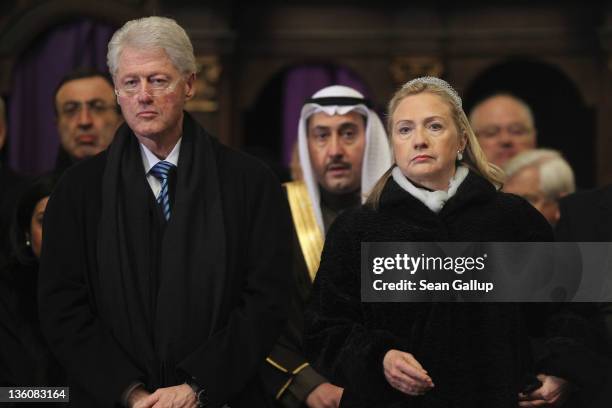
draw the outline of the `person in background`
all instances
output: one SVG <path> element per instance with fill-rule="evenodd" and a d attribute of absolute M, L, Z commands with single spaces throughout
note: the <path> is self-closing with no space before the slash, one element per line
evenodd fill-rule
<path fill-rule="evenodd" d="M 335 218 L 345 210 L 359 206 L 375 182 L 391 165 L 390 151 L 384 127 L 376 113 L 368 107 L 370 103 L 356 90 L 345 86 L 333 85 L 317 91 L 303 106 L 298 126 L 297 154 L 299 160 L 292 161 L 298 168 L 291 172 L 300 175 L 300 179 L 284 185 L 292 215 L 294 230 L 293 239 L 294 253 L 293 274 L 294 280 L 289 322 L 263 367 L 261 375 L 269 400 L 277 401 L 274 405 L 290 408 L 306 406 L 312 408 L 338 407 L 343 389 L 335 385 L 309 365 L 302 348 L 303 313 L 317 269 L 325 234 Z"/>
<path fill-rule="evenodd" d="M 488 97 L 475 105 L 469 116 L 471 125 L 477 137 L 479 143 L 489 162 L 501 167 L 510 159 L 519 153 L 536 147 L 537 141 L 537 133 L 532 112 L 527 103 L 513 95 L 504 93 L 499 93 Z"/>
<path fill-rule="evenodd" d="M 60 139 L 60 148 L 56 162 L 56 172 L 61 173 L 73 164 L 88 157 L 94 156 L 107 148 L 111 142 L 118 127 L 123 121 L 117 104 L 112 81 L 107 75 L 92 69 L 80 68 L 66 75 L 60 82 L 54 94 L 54 103 L 57 129 Z"/>
<path fill-rule="evenodd" d="M 16 202 L 25 184 L 25 178 L 14 172 L 7 164 L 5 158 L 5 151 L 4 147 L 6 142 L 7 129 L 6 114 L 6 109 L 4 100 L 0 97 L 0 268 L 6 262 L 10 254 L 9 233 L 9 227 L 11 223 Z"/>
<path fill-rule="evenodd" d="M 0 386 L 65 386 L 63 372 L 46 343 L 41 332 L 38 313 L 37 287 L 39 272 L 39 260 L 42 242 L 42 226 L 46 205 L 57 180 L 56 175 L 46 175 L 38 179 L 25 189 L 18 202 L 11 229 L 12 255 L 9 262 L 0 270 L 0 345 Z M 75 258 L 79 254 L 72 254 Z"/>
<path fill-rule="evenodd" d="M 534 149 L 520 153 L 505 164 L 503 168 L 507 177 L 503 187 L 503 191 L 521 196 L 531 203 L 547 220 L 553 227 L 560 218 L 559 199 L 575 191 L 575 181 L 573 172 L 569 164 L 558 151 L 547 149 Z"/>

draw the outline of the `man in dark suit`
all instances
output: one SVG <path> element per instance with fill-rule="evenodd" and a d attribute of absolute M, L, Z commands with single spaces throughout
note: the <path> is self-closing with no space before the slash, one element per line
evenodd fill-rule
<path fill-rule="evenodd" d="M 10 254 L 9 235 L 9 229 L 15 205 L 24 184 L 24 179 L 9 168 L 4 159 L 4 153 L 3 148 L 5 143 L 7 131 L 5 106 L 4 102 L 0 97 L 0 268 L 4 263 Z"/>
<path fill-rule="evenodd" d="M 560 218 L 555 229 L 555 240 L 562 242 L 612 242 L 612 185 L 597 189 L 573 194 L 561 199 L 559 204 L 560 210 Z M 603 339 L 607 350 L 603 350 L 603 354 L 608 356 L 608 362 L 612 352 L 612 303 L 602 303 L 597 306 L 600 312 L 591 318 L 596 324 L 604 327 L 605 334 Z M 600 388 L 594 402 L 590 407 L 597 408 L 609 406 L 610 390 L 612 386 L 612 375 L 608 374 L 605 385 Z"/>
<path fill-rule="evenodd" d="M 251 157 L 222 146 L 183 110 L 186 101 L 193 96 L 196 67 L 192 44 L 184 30 L 173 20 L 157 16 L 130 21 L 115 33 L 109 44 L 108 64 L 125 121 L 108 150 L 67 170 L 50 199 L 45 217 L 40 283 L 41 324 L 50 346 L 68 373 L 71 404 L 86 407 L 109 407 L 121 405 L 135 408 L 208 406 L 259 407 L 256 372 L 278 336 L 284 323 L 291 254 L 289 214 L 280 185 L 269 169 Z"/>
<path fill-rule="evenodd" d="M 555 230 L 555 237 L 557 241 L 564 242 L 612 242 L 612 185 L 597 189 L 573 194 L 560 199 L 560 218 Z M 607 303 L 601 305 L 606 328 L 608 342 L 612 347 L 612 304 Z"/>
<path fill-rule="evenodd" d="M 557 241 L 595 242 L 607 242 L 612 241 L 612 186 L 607 186 L 603 188 L 572 194 L 560 200 L 560 218 L 555 231 Z"/>

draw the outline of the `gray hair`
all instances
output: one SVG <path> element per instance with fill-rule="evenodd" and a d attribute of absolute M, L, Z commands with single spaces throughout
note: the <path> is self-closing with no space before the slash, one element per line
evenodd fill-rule
<path fill-rule="evenodd" d="M 549 198 L 554 199 L 566 194 L 575 192 L 575 181 L 574 174 L 569 164 L 558 151 L 550 149 L 533 149 L 522 152 L 510 160 L 504 167 L 508 179 L 525 169 L 532 167 L 537 169 L 539 174 L 540 191 Z"/>
<path fill-rule="evenodd" d="M 110 73 L 115 77 L 118 67 L 118 61 L 121 53 L 126 46 L 142 49 L 156 49 L 160 48 L 164 50 L 176 68 L 184 74 L 191 74 L 196 72 L 196 63 L 192 44 L 185 30 L 173 19 L 162 17 L 153 16 L 129 21 L 114 33 L 108 45 L 107 62 Z"/>

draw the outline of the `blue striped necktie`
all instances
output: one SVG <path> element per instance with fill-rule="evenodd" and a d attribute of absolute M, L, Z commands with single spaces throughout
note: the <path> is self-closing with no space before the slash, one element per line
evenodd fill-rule
<path fill-rule="evenodd" d="M 156 165 L 151 168 L 149 172 L 151 174 L 159 180 L 161 184 L 161 189 L 159 194 L 157 198 L 157 202 L 161 207 L 166 221 L 168 221 L 171 215 L 168 184 L 169 184 L 168 179 L 171 169 L 175 167 L 175 165 L 169 162 L 165 161 L 159 161 Z"/>

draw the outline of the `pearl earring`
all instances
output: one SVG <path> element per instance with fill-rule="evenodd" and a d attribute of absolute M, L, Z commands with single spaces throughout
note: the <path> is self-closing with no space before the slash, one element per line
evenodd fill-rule
<path fill-rule="evenodd" d="M 457 151 L 457 160 L 460 161 L 463 159 L 463 155 L 461 151 Z"/>
<path fill-rule="evenodd" d="M 31 245 L 31 243 L 29 239 L 26 239 L 26 246 L 30 247 Z"/>

